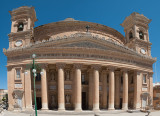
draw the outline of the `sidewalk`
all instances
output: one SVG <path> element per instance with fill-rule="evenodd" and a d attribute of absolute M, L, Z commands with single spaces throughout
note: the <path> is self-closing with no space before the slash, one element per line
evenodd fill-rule
<path fill-rule="evenodd" d="M 116 110 L 114 111 L 101 111 L 97 113 L 95 113 L 92 111 L 83 111 L 80 113 L 81 112 L 69 111 L 60 112 L 54 111 L 38 111 L 38 116 L 52 116 L 50 115 L 59 116 L 57 115 L 63 116 L 67 116 L 65 115 L 72 116 L 94 116 L 96 114 L 99 116 L 145 116 L 148 114 L 146 113 L 139 112 L 129 113 L 124 111 Z M 24 112 L 8 111 L 4 111 L 2 115 L 0 115 L 1 116 L 34 116 L 34 111 L 32 112 Z M 160 116 L 160 111 L 152 111 L 150 115 L 151 116 Z"/>

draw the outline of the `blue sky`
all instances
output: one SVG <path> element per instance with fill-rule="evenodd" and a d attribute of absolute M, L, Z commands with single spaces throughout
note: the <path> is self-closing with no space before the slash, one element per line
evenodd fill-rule
<path fill-rule="evenodd" d="M 7 68 L 5 67 L 7 63 L 7 59 L 5 55 L 3 53 L 3 48 L 8 48 L 8 36 L 6 36 L 10 33 L 11 27 L 11 21 L 10 19 L 11 17 L 8 11 L 10 11 L 21 6 L 34 6 L 36 11 L 36 13 L 38 20 L 35 24 L 35 27 L 45 24 L 58 21 L 60 20 L 64 20 L 65 18 L 70 17 L 74 18 L 77 20 L 92 22 L 93 22 L 105 25 L 111 27 L 115 29 L 124 35 L 124 33 L 123 29 L 120 25 L 126 17 L 130 15 L 133 12 L 137 12 L 141 14 L 143 14 L 150 19 L 152 19 L 152 21 L 149 25 L 149 33 L 150 41 L 152 44 L 152 52 L 151 52 L 153 57 L 157 57 L 156 67 L 157 79 L 156 78 L 155 74 L 153 75 L 154 81 L 160 81 L 159 77 L 160 71 L 160 61 L 159 63 L 160 55 L 160 40 L 159 36 L 160 32 L 160 0 L 0 0 L 0 23 L 1 27 L 0 32 L 0 83 L 0 89 L 7 89 Z M 155 63 L 153 67 L 155 73 Z"/>

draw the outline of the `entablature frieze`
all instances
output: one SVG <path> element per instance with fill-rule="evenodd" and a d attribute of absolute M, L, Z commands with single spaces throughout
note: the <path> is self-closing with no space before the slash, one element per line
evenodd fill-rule
<path fill-rule="evenodd" d="M 37 58 L 40 59 L 46 59 L 44 58 L 49 59 L 79 59 L 94 60 L 96 61 L 99 60 L 97 61 L 102 60 L 112 62 L 124 63 L 131 64 L 139 66 L 148 67 L 152 68 L 152 63 L 149 64 L 149 63 L 144 62 L 140 61 L 136 61 L 133 59 L 127 59 L 115 57 L 104 55 L 89 54 L 85 54 L 71 53 L 54 53 L 50 54 L 37 54 Z M 31 60 L 30 55 L 21 55 L 23 56 L 9 57 L 8 58 L 8 63 L 11 62 L 21 61 L 26 60 Z"/>

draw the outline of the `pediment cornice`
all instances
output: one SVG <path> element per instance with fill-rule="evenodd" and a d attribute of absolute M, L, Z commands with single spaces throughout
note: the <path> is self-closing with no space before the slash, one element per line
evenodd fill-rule
<path fill-rule="evenodd" d="M 4 53 L 9 57 L 16 56 L 22 54 L 23 56 L 25 52 L 27 54 L 31 53 L 30 54 L 34 52 L 37 53 L 48 53 L 59 52 L 57 51 L 68 53 L 66 52 L 75 53 L 87 53 L 101 54 L 105 54 L 110 55 L 116 57 L 121 57 L 125 59 L 129 59 L 131 58 L 135 60 L 142 60 L 142 62 L 146 61 L 151 62 L 155 62 L 155 59 L 151 58 L 153 57 L 148 57 L 140 54 L 129 48 L 125 46 L 114 42 L 114 41 L 103 38 L 98 37 L 96 36 L 92 36 L 92 35 L 88 33 L 89 34 L 81 34 L 73 35 L 69 37 L 59 38 L 54 39 L 52 38 L 47 41 L 37 42 L 35 44 L 31 44 L 27 46 L 20 48 L 4 50 Z"/>

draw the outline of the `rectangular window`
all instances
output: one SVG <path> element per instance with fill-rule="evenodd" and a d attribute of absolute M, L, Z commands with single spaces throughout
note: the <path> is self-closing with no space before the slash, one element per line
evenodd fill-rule
<path fill-rule="evenodd" d="M 20 76 L 20 69 L 16 69 L 16 78 L 18 79 L 22 78 Z"/>
<path fill-rule="evenodd" d="M 147 75 L 145 74 L 143 74 L 143 83 L 147 83 L 146 78 Z"/>

